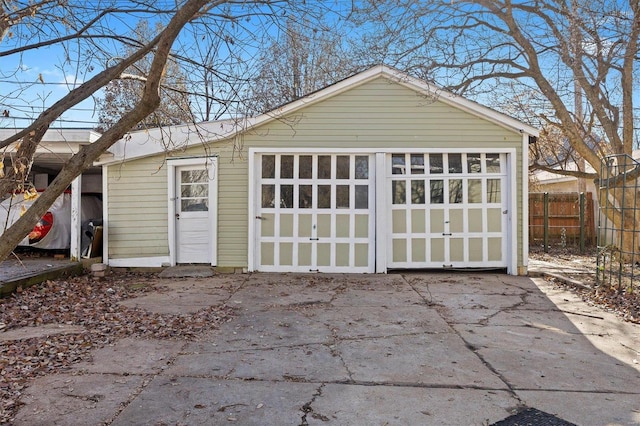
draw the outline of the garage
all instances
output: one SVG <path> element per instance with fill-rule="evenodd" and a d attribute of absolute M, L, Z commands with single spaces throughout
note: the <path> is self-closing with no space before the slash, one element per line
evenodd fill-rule
<path fill-rule="evenodd" d="M 385 273 L 391 270 L 432 268 L 439 269 L 505 269 L 510 274 L 526 274 L 528 254 L 527 228 L 528 144 L 539 132 L 522 122 L 389 67 L 376 66 L 259 116 L 136 132 L 114 145 L 103 164 L 106 192 L 106 256 L 108 264 L 122 267 L 206 263 L 220 269 L 236 271 L 348 273 Z M 205 182 L 188 180 L 178 188 L 183 169 L 213 158 L 206 216 L 202 201 Z M 198 211 L 177 211 L 178 197 L 194 196 Z M 183 219 L 207 220 L 193 227 L 194 236 L 182 238 Z M 164 146 L 182 147 L 165 153 Z"/>

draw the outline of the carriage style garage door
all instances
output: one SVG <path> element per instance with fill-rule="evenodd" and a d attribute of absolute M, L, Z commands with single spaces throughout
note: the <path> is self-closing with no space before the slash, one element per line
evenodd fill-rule
<path fill-rule="evenodd" d="M 373 155 L 367 154 L 260 154 L 255 158 L 258 177 L 256 228 L 257 241 L 256 248 L 257 269 L 262 271 L 329 272 L 375 272 L 375 214 Z"/>
<path fill-rule="evenodd" d="M 372 272 L 408 268 L 463 268 L 508 267 L 508 194 L 507 153 L 424 153 L 402 153 L 359 154 L 347 153 L 256 153 L 255 170 L 256 175 L 255 258 L 256 269 L 261 271 L 322 272 Z M 376 163 L 379 168 L 376 180 Z"/>
<path fill-rule="evenodd" d="M 400 153 L 387 155 L 387 191 L 389 203 L 387 213 L 391 222 L 388 235 L 387 264 L 389 268 L 507 267 L 507 193 L 506 154 L 478 153 Z"/>

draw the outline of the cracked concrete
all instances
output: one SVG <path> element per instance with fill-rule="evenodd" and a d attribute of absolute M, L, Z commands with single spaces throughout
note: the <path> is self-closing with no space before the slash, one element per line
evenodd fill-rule
<path fill-rule="evenodd" d="M 157 282 L 161 290 L 126 303 L 158 312 L 193 312 L 209 304 L 225 303 L 237 309 L 238 317 L 192 342 L 128 339 L 94 352 L 92 360 L 75 365 L 69 372 L 37 379 L 25 392 L 16 424 L 97 424 L 202 425 L 234 423 L 245 425 L 285 424 L 298 425 L 406 424 L 487 425 L 503 419 L 522 406 L 537 408 L 579 425 L 606 424 L 627 425 L 640 424 L 640 326 L 619 321 L 615 316 L 583 303 L 579 298 L 540 279 L 493 274 L 451 273 L 411 273 L 382 275 L 273 274 L 230 275 Z"/>

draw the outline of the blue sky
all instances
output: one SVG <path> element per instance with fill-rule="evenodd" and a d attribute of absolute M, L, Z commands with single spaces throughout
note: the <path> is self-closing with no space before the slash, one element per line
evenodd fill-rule
<path fill-rule="evenodd" d="M 45 108 L 50 106 L 95 73 L 104 69 L 104 61 L 95 62 L 95 71 L 84 65 L 77 68 L 72 62 L 78 58 L 79 54 L 64 49 L 58 45 L 0 58 L 0 112 L 8 110 L 10 115 L 7 119 L 0 114 L 0 127 L 24 127 Z M 278 28 L 268 22 L 268 18 L 253 16 L 249 19 L 240 20 L 232 29 L 227 20 L 221 20 L 225 28 L 214 28 L 239 38 L 242 31 L 245 35 L 256 30 L 255 38 L 249 43 L 236 43 L 229 46 L 238 50 L 237 56 L 242 55 L 246 58 L 255 56 L 257 50 L 265 46 L 268 41 L 261 38 L 265 36 L 275 38 Z M 92 128 L 97 124 L 98 120 L 94 99 L 90 98 L 67 111 L 53 125 L 59 127 Z M 105 19 L 103 23 L 109 27 L 111 31 L 126 35 L 132 35 L 132 30 L 141 17 L 149 18 L 150 26 L 156 20 L 165 21 L 170 17 L 166 14 L 154 15 L 136 13 L 114 15 Z M 193 46 L 189 27 L 185 29 L 176 43 L 176 47 L 183 43 Z M 12 48 L 18 42 L 16 38 L 6 37 L 0 44 L 0 52 Z M 104 49 L 113 51 L 115 56 L 118 50 L 112 42 L 101 42 Z M 341 0 L 324 2 L 334 8 L 348 5 Z M 121 0 L 109 0 L 122 7 L 131 3 Z M 222 52 L 218 52 L 218 60 L 229 54 L 222 45 Z M 169 6 L 169 3 L 156 2 L 155 7 Z M 105 7 L 106 3 L 96 3 L 101 0 L 87 0 L 91 2 Z M 101 91 L 94 94 L 98 97 L 103 96 Z M 199 31 L 203 31 L 204 26 L 198 26 Z M 70 50 L 75 45 L 70 42 Z M 325 16 L 329 21 L 334 18 Z"/>
<path fill-rule="evenodd" d="M 23 127 L 29 124 L 32 119 L 65 95 L 73 88 L 82 82 L 85 76 L 76 76 L 68 69 L 62 69 L 59 62 L 61 48 L 49 48 L 26 53 L 20 58 L 13 58 L 3 59 L 3 70 L 20 68 L 16 75 L 0 75 L 0 92 L 5 95 L 10 94 L 18 99 L 0 101 L 0 110 L 10 109 L 10 118 L 0 117 L 0 127 Z M 97 121 L 93 111 L 93 100 L 86 100 L 64 114 L 55 124 L 61 127 L 91 127 Z"/>
<path fill-rule="evenodd" d="M 46 107 L 50 106 L 56 101 L 68 93 L 71 88 L 75 87 L 91 76 L 93 72 L 84 67 L 79 69 L 68 62 L 64 65 L 65 51 L 60 47 L 50 47 L 27 52 L 20 56 L 16 55 L 0 58 L 0 112 L 9 109 L 10 118 L 4 118 L 0 113 L 0 127 L 24 127 Z M 94 109 L 94 99 L 88 99 L 65 113 L 54 125 L 58 127 L 69 127 L 92 128 L 97 122 L 97 113 Z M 126 15 L 112 16 L 107 23 L 115 31 L 129 34 L 140 16 Z M 337 19 L 329 10 L 341 8 L 348 10 L 351 3 L 344 0 L 324 1 L 327 21 L 330 25 L 337 23 Z M 248 57 L 254 54 L 256 50 L 264 46 L 268 40 L 255 39 L 242 54 Z M 254 17 L 247 21 L 242 21 L 239 25 L 244 25 L 249 32 L 253 28 L 259 28 L 259 18 Z M 272 26 L 263 34 L 276 38 L 277 26 Z M 15 41 L 6 39 L 0 45 L 0 51 L 7 49 Z M 178 42 L 194 43 L 185 34 Z M 130 3 L 123 0 L 107 0 L 123 5 Z M 359 30 L 365 33 L 368 29 L 366 22 Z M 29 87 L 21 92 L 17 90 L 26 83 Z M 104 64 L 96 64 L 96 70 L 101 70 Z M 568 99 L 566 104 L 571 105 L 573 99 Z M 15 69 L 19 69 L 17 74 L 11 72 Z M 224 54 L 218 56 L 224 61 Z M 474 100 L 483 102 L 482 98 Z M 69 56 L 74 60 L 72 52 Z M 99 91 L 96 96 L 102 96 Z M 99 0 L 87 0 L 93 2 Z"/>

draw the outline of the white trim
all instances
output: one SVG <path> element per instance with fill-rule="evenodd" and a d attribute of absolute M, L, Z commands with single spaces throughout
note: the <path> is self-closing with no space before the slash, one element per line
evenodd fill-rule
<path fill-rule="evenodd" d="M 529 210 L 528 183 L 529 176 L 528 172 L 529 154 L 528 156 L 529 143 L 528 136 L 524 133 L 522 140 L 522 205 L 521 209 L 522 221 L 522 254 L 523 262 L 522 266 L 526 269 L 528 268 L 529 244 Z M 516 269 L 515 275 L 519 273 Z"/>
<path fill-rule="evenodd" d="M 172 159 L 167 160 L 168 171 L 167 175 L 168 179 L 167 183 L 168 187 L 168 233 L 169 263 L 172 267 L 176 265 L 176 235 L 175 220 L 176 210 L 175 206 L 176 188 L 176 168 L 183 166 L 195 166 L 202 165 L 210 168 L 209 199 L 209 214 L 208 223 L 211 234 L 209 240 L 209 258 L 208 262 L 213 266 L 217 266 L 217 249 L 218 231 L 217 227 L 218 193 L 218 158 L 216 154 L 215 156 Z"/>
<path fill-rule="evenodd" d="M 134 268 L 153 267 L 163 267 L 167 266 L 170 262 L 169 257 L 165 256 L 159 256 L 155 257 L 148 257 L 128 258 L 108 259 L 107 264 L 111 267 L 130 267 Z"/>
<path fill-rule="evenodd" d="M 451 148 L 444 146 L 437 148 L 408 148 L 399 146 L 391 148 L 374 148 L 372 147 L 366 148 L 299 148 L 277 147 L 279 148 L 253 147 L 249 148 L 249 154 L 280 153 L 287 153 L 296 154 L 300 153 L 311 154 L 334 153 L 371 154 L 375 154 L 380 153 L 384 154 L 395 153 L 467 153 L 471 152 L 476 153 L 505 153 L 509 154 L 514 152 L 515 148 L 511 147 L 483 147 Z"/>
<path fill-rule="evenodd" d="M 176 241 L 175 216 L 176 215 L 175 202 L 176 192 L 175 190 L 176 168 L 179 164 L 169 161 L 167 163 L 168 167 L 167 174 L 167 207 L 168 205 L 167 211 L 168 239 L 169 263 L 172 267 L 176 265 L 176 249 L 175 251 Z"/>
<path fill-rule="evenodd" d="M 330 153 L 335 154 L 342 153 L 375 155 L 375 248 L 375 273 L 387 273 L 388 245 L 388 222 L 386 180 L 386 155 L 394 153 L 468 153 L 470 148 L 404 148 L 400 147 L 376 149 L 372 148 L 351 149 L 347 148 L 274 148 L 252 147 L 249 150 L 249 242 L 248 265 L 249 271 L 254 271 L 257 264 L 256 232 L 255 215 L 258 196 L 255 192 L 257 187 L 255 155 L 268 153 L 315 154 Z M 508 196 L 505 235 L 503 239 L 503 247 L 508 274 L 518 275 L 518 253 L 520 249 L 518 243 L 518 210 L 517 193 L 518 187 L 516 179 L 517 173 L 517 149 L 512 147 L 503 148 L 479 147 L 471 149 L 473 152 L 506 154 L 506 186 L 504 194 Z M 528 135 L 524 134 L 523 143 L 528 141 Z M 522 252 L 528 252 L 528 247 L 522 246 Z M 528 213 L 525 209 L 522 213 L 523 217 Z M 527 171 L 523 169 L 523 176 L 527 175 Z M 523 235 L 527 230 L 523 228 Z M 524 201 L 523 208 L 527 207 Z M 525 236 L 523 243 L 527 241 Z"/>
<path fill-rule="evenodd" d="M 507 252 L 510 256 L 508 262 L 507 273 L 511 275 L 517 275 L 517 261 L 519 244 L 517 230 L 518 225 L 517 192 L 517 172 L 517 161 L 516 150 L 514 147 L 508 155 L 509 161 L 507 162 L 509 167 L 508 174 L 508 180 L 510 201 L 508 205 L 509 211 L 507 217 L 510 222 L 508 239 Z"/>
<path fill-rule="evenodd" d="M 388 219 L 387 210 L 386 173 L 385 164 L 386 166 L 386 153 L 378 151 L 375 155 L 375 165 L 376 173 L 375 186 L 376 198 L 375 213 L 376 217 L 375 236 L 376 255 L 375 260 L 376 266 L 375 273 L 387 273 L 387 247 Z"/>
<path fill-rule="evenodd" d="M 249 148 L 248 171 L 248 250 L 248 263 L 247 267 L 249 272 L 254 272 L 255 268 L 258 263 L 256 258 L 257 254 L 256 235 L 256 220 L 257 222 L 256 211 L 257 195 L 255 192 L 257 187 L 256 176 L 257 174 L 255 168 L 256 167 L 255 160 L 256 155 L 255 148 Z"/>
<path fill-rule="evenodd" d="M 386 154 L 386 163 L 384 167 L 386 179 L 382 193 L 389 199 L 392 195 L 392 182 L 402 182 L 406 185 L 407 201 L 395 205 L 392 201 L 384 204 L 388 222 L 377 228 L 388 238 L 385 244 L 388 268 L 436 268 L 468 268 L 489 267 L 512 268 L 513 260 L 512 251 L 519 251 L 513 244 L 511 220 L 514 202 L 512 190 L 514 185 L 508 182 L 512 175 L 514 154 L 516 149 L 512 148 L 507 152 L 500 152 L 501 172 L 488 172 L 483 164 L 481 172 L 472 172 L 465 167 L 458 173 L 447 173 L 451 153 L 444 149 L 436 153 L 442 156 L 444 171 L 437 174 L 429 173 L 426 158 L 424 169 L 414 174 L 413 167 L 409 168 L 410 160 L 406 157 L 406 168 L 399 170 L 392 168 L 392 154 Z M 417 179 L 425 182 L 425 202 L 414 204 L 408 200 L 409 188 L 412 182 Z M 434 204 L 428 203 L 429 185 L 426 181 L 443 181 L 443 202 Z M 471 203 L 468 199 L 468 187 L 466 182 L 473 179 L 481 180 L 482 189 L 482 202 Z M 468 227 L 469 216 L 471 208 L 484 210 L 482 231 L 470 231 Z M 488 180 L 500 180 L 501 199 L 499 203 L 486 199 Z M 465 182 L 462 188 L 463 197 L 460 203 L 450 201 L 449 190 L 449 182 L 458 180 Z M 427 258 L 415 260 L 411 239 L 425 237 Z M 427 219 L 425 230 L 414 234 L 412 223 L 414 211 L 424 211 Z M 500 214 L 500 231 L 498 236 L 495 231 L 489 232 L 487 211 L 497 209 Z M 429 253 L 429 241 L 433 238 L 440 240 L 443 245 L 443 259 L 435 260 Z M 499 260 L 490 260 L 489 239 L 500 236 L 501 254 Z M 482 237 L 482 251 L 481 258 L 472 260 L 469 249 L 470 240 Z M 452 210 L 462 214 L 462 228 L 452 232 L 449 223 Z M 400 261 L 393 260 L 395 244 L 404 243 L 407 257 Z M 442 213 L 444 222 L 441 229 L 434 230 L 429 216 L 437 212 Z M 404 219 L 404 231 L 394 231 L 393 217 L 399 212 Z M 452 249 L 454 240 L 461 245 L 462 252 L 454 256 Z M 497 153 L 490 150 L 480 156 L 481 162 L 485 165 L 485 155 Z M 440 232 L 444 235 L 453 235 L 452 239 L 440 237 Z M 462 155 L 463 165 L 469 158 Z M 398 153 L 405 157 L 405 153 Z"/>
<path fill-rule="evenodd" d="M 102 248 L 103 261 L 108 264 L 109 246 L 109 211 L 108 204 L 109 206 L 108 179 L 108 166 L 104 165 L 102 167 L 102 194 L 103 216 Z"/>
<path fill-rule="evenodd" d="M 81 242 L 82 210 L 82 190 L 81 192 L 82 175 L 78 175 L 71 183 L 71 207 L 70 212 L 71 216 L 70 229 L 70 256 L 71 260 L 76 261 L 80 260 L 81 256 Z"/>
<path fill-rule="evenodd" d="M 376 203 L 374 154 L 370 152 L 364 154 L 344 153 L 349 158 L 350 170 L 348 178 L 337 178 L 337 162 L 341 154 L 336 152 L 327 153 L 331 163 L 331 177 L 318 181 L 318 168 L 314 165 L 311 176 L 303 179 L 291 179 L 291 177 L 280 177 L 282 156 L 290 156 L 294 157 L 293 168 L 293 176 L 299 176 L 300 169 L 299 156 L 306 155 L 312 157 L 314 162 L 324 155 L 309 150 L 294 154 L 283 152 L 279 154 L 259 152 L 259 150 L 251 150 L 250 176 L 249 213 L 249 269 L 267 272 L 307 272 L 311 271 L 345 273 L 352 272 L 375 273 L 375 232 L 376 224 L 375 209 Z M 282 186 L 308 185 L 312 187 L 314 201 L 318 199 L 319 182 L 326 184 L 334 195 L 338 185 L 346 185 L 350 188 L 349 195 L 349 209 L 342 209 L 331 202 L 332 206 L 301 207 L 299 193 L 296 189 L 292 195 L 292 205 L 283 205 L 279 196 Z M 261 233 L 264 222 L 257 216 L 264 216 L 266 220 L 272 217 L 278 219 L 281 215 L 292 216 L 292 234 L 281 234 L 280 229 L 280 220 L 273 222 L 273 234 L 266 235 Z M 275 157 L 274 177 L 261 177 L 261 160 L 264 155 Z M 275 186 L 274 200 L 269 206 L 263 207 L 261 197 L 261 184 L 266 184 Z M 369 166 L 369 174 L 366 179 L 357 177 L 355 161 L 359 155 L 367 158 Z M 358 186 L 367 184 L 368 204 L 366 208 L 356 208 L 356 190 Z M 366 243 L 367 249 L 367 263 L 356 267 L 356 258 L 357 246 Z M 367 235 L 356 235 L 356 217 L 365 215 L 367 219 Z M 262 243 L 273 244 L 273 262 L 262 262 Z M 337 226 L 337 217 L 348 218 L 348 235 L 338 235 Z M 309 263 L 299 261 L 297 248 L 302 244 L 311 251 Z M 293 245 L 292 259 L 281 264 L 280 250 L 287 245 Z M 330 246 L 329 264 L 318 265 L 320 248 Z M 299 220 L 303 215 L 312 217 L 313 226 L 301 234 Z M 328 235 L 320 235 L 319 223 L 320 217 L 329 218 Z M 350 248 L 348 258 L 339 258 L 335 256 L 338 246 Z"/>

